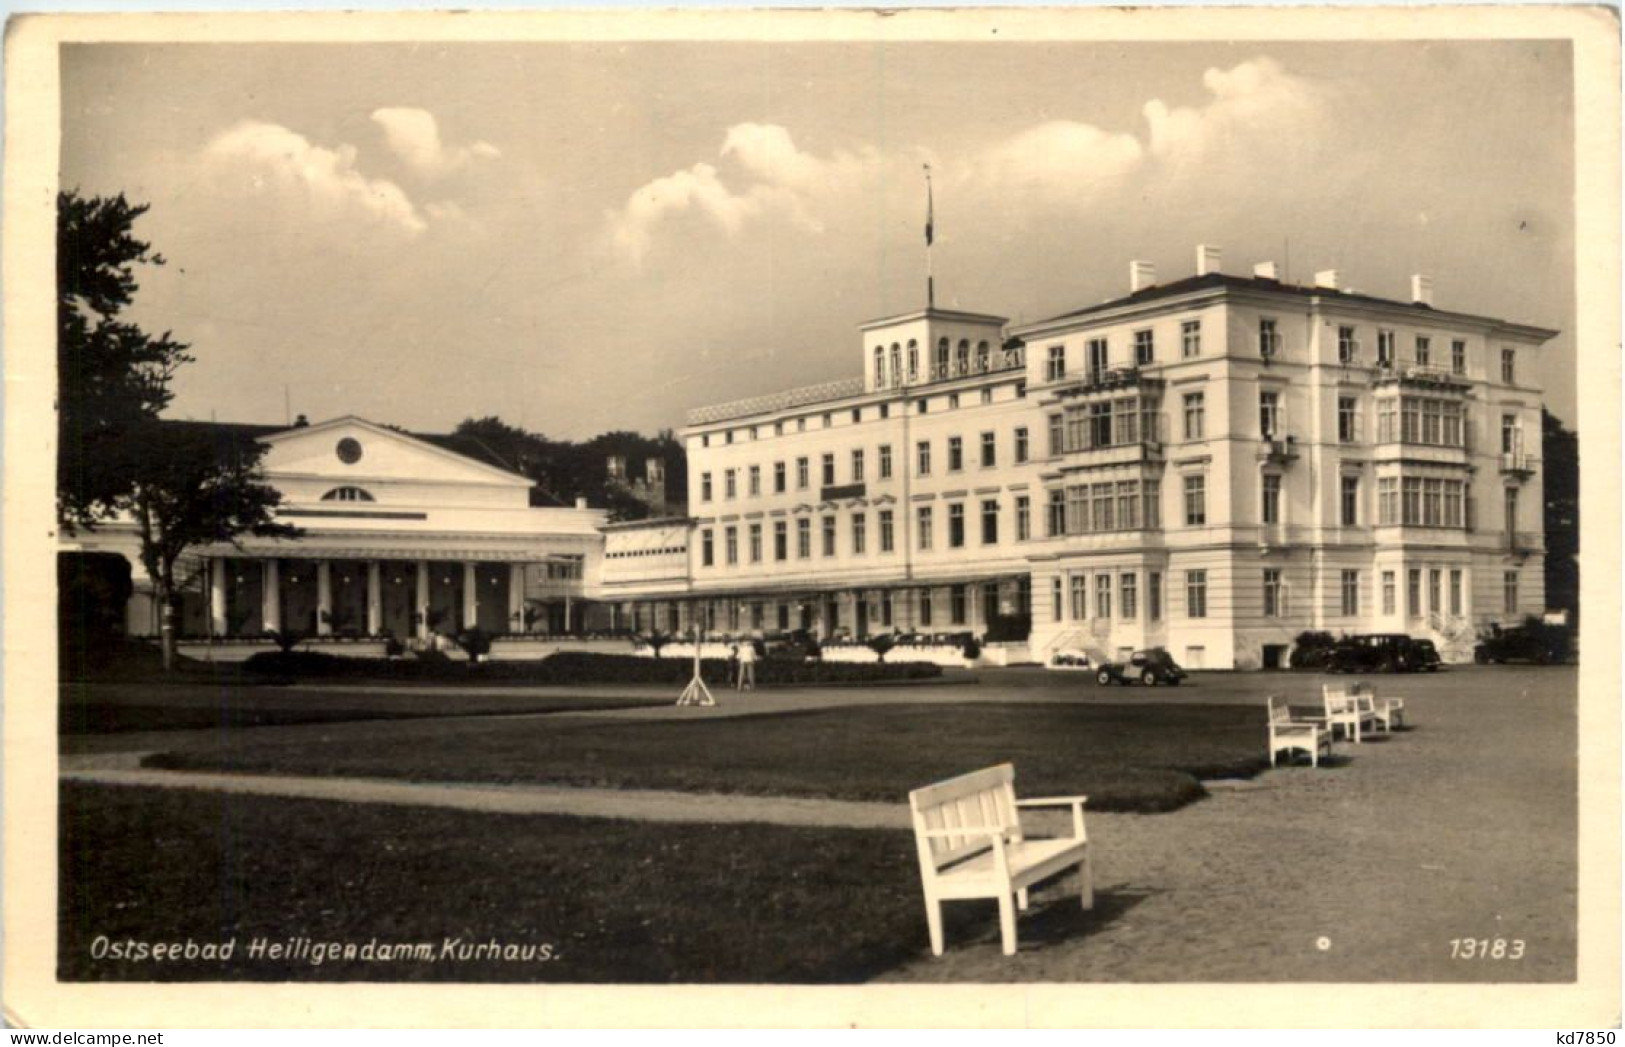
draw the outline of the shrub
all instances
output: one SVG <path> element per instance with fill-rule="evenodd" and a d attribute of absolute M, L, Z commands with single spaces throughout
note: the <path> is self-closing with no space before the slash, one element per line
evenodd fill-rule
<path fill-rule="evenodd" d="M 307 638 L 303 632 L 292 629 L 268 630 L 267 635 L 277 646 L 281 652 L 285 654 L 290 653 Z"/>
<path fill-rule="evenodd" d="M 974 660 L 980 656 L 981 652 L 981 646 L 973 636 L 967 638 L 964 642 L 962 648 L 962 653 L 966 660 Z"/>
<path fill-rule="evenodd" d="M 467 654 L 472 662 L 477 663 L 491 651 L 493 638 L 489 633 L 477 627 L 466 630 L 456 636 L 455 641 L 460 648 Z"/>
<path fill-rule="evenodd" d="M 891 634 L 880 634 L 867 639 L 867 646 L 877 655 L 877 662 L 883 664 L 886 654 L 896 646 L 896 637 Z"/>
<path fill-rule="evenodd" d="M 1295 639 L 1295 645 L 1289 657 L 1288 665 L 1295 669 L 1322 669 L 1328 666 L 1338 641 L 1330 632 L 1308 630 L 1299 634 Z"/>

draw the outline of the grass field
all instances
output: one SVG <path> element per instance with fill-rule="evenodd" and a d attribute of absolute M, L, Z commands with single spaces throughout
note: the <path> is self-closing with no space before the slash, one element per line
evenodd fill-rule
<path fill-rule="evenodd" d="M 1020 793 L 1027 795 L 1087 793 L 1093 810 L 1168 811 L 1205 795 L 1198 779 L 1250 775 L 1265 766 L 1262 710 L 1235 706 L 1158 705 L 966 704 L 868 706 L 698 721 L 618 722 L 592 719 L 398 724 L 360 741 L 350 736 L 255 739 L 251 734 L 222 738 L 216 746 L 153 755 L 146 765 L 160 768 L 459 782 L 527 783 L 817 797 L 902 803 L 909 788 L 996 763 L 1015 762 Z"/>
<path fill-rule="evenodd" d="M 295 687 L 258 686 L 236 680 L 214 684 L 138 683 L 66 683 L 60 688 L 59 731 L 65 735 L 246 727 L 353 721 L 580 711 L 666 703 L 654 701 L 588 695 L 579 697 L 468 694 L 445 689 L 411 689 L 398 693 L 340 693 Z"/>
<path fill-rule="evenodd" d="M 926 939 L 912 839 L 906 832 L 669 824 L 494 814 L 71 784 L 62 787 L 58 976 L 65 980 L 236 980 L 582 982 L 859 982 L 919 953 Z M 252 958 L 248 947 L 256 936 L 275 941 L 430 943 L 436 959 L 378 963 Z M 237 939 L 232 961 L 138 962 L 93 958 L 97 936 L 113 941 L 217 943 Z M 551 947 L 551 961 L 440 958 L 445 939 Z M 949 934 L 993 933 L 993 908 L 957 906 L 950 910 Z"/>

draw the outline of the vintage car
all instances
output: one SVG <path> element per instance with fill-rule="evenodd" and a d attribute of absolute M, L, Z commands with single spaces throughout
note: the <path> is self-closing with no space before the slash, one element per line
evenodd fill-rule
<path fill-rule="evenodd" d="M 1383 671 L 1398 672 L 1421 671 L 1438 671 L 1442 660 L 1433 642 L 1427 639 L 1416 639 L 1404 634 L 1368 634 L 1348 637 L 1340 641 L 1332 652 L 1327 668 L 1331 672 L 1350 673 Z"/>
<path fill-rule="evenodd" d="M 1533 618 L 1520 625 L 1509 627 L 1492 626 L 1474 648 L 1474 661 L 1480 664 L 1495 664 L 1511 662 L 1523 662 L 1541 665 L 1562 663 L 1568 659 L 1570 648 L 1569 632 L 1566 627 L 1546 624 Z"/>
<path fill-rule="evenodd" d="M 1172 658 L 1165 649 L 1159 647 L 1135 652 L 1125 661 L 1101 663 L 1096 675 L 1097 684 L 1106 685 L 1114 682 L 1125 685 L 1137 682 L 1146 686 L 1153 686 L 1160 683 L 1177 686 L 1188 675 Z"/>
<path fill-rule="evenodd" d="M 1077 648 L 1068 648 L 1055 651 L 1051 661 L 1051 667 L 1088 670 L 1092 668 L 1093 662 L 1088 652 Z"/>

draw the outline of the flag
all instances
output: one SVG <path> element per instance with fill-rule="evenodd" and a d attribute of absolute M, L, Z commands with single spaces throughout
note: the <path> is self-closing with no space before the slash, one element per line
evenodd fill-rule
<path fill-rule="evenodd" d="M 928 194 L 928 208 L 924 232 L 926 246 L 931 246 L 934 238 L 933 219 L 933 200 L 929 165 L 924 165 L 926 177 Z"/>

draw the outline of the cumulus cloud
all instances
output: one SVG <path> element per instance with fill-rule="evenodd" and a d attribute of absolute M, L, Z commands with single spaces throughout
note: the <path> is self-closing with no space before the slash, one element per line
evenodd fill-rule
<path fill-rule="evenodd" d="M 1133 135 L 1109 132 L 1086 123 L 1056 120 L 1032 127 L 988 149 L 975 164 L 976 179 L 988 185 L 1033 189 L 1056 195 L 1073 195 L 1111 188 L 1139 168 L 1144 159 L 1144 148 Z"/>
<path fill-rule="evenodd" d="M 467 146 L 448 146 L 442 141 L 437 121 L 433 114 L 423 109 L 398 107 L 376 109 L 370 117 L 383 130 L 388 146 L 412 171 L 422 177 L 434 179 L 458 172 L 478 161 L 500 157 L 501 151 L 486 141 L 477 141 Z"/>
<path fill-rule="evenodd" d="M 1221 150 L 1232 151 L 1263 134 L 1283 142 L 1321 115 L 1322 93 L 1318 86 L 1287 71 L 1275 59 L 1261 58 L 1244 62 L 1228 70 L 1209 68 L 1202 81 L 1212 97 L 1202 108 L 1171 108 L 1158 98 L 1146 103 L 1143 110 L 1149 129 L 1151 154 L 1163 160 L 1177 161 Z"/>
<path fill-rule="evenodd" d="M 423 233 L 428 223 L 401 187 L 385 179 L 369 178 L 358 170 L 356 148 L 345 143 L 333 149 L 318 145 L 298 133 L 280 125 L 244 120 L 216 136 L 205 149 L 205 156 L 215 164 L 247 174 L 248 188 L 258 191 L 273 188 L 300 192 L 313 207 L 329 214 L 353 214 L 411 235 Z"/>

